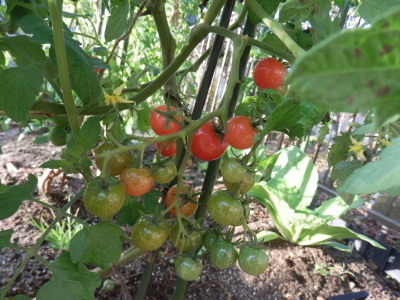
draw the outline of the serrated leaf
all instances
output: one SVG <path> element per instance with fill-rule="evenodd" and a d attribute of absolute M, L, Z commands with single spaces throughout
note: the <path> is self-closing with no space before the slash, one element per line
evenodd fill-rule
<path fill-rule="evenodd" d="M 400 184 L 399 180 L 400 176 L 400 138 L 392 139 L 392 145 L 382 150 L 378 161 L 370 162 L 354 171 L 344 182 L 338 189 L 338 191 L 354 194 L 366 194 L 380 192 L 388 193 L 392 195 L 400 195 Z"/>
<path fill-rule="evenodd" d="M 123 0 L 121 4 L 111 10 L 111 14 L 107 22 L 105 33 L 105 38 L 107 42 L 111 41 L 120 37 L 125 31 L 128 27 L 128 21 L 127 23 L 129 12 L 129 3 L 127 0 Z"/>
<path fill-rule="evenodd" d="M 330 179 L 337 180 L 337 184 L 339 185 L 349 176 L 357 169 L 363 166 L 362 165 L 358 160 L 355 160 L 351 161 L 341 161 L 334 165 Z"/>
<path fill-rule="evenodd" d="M 349 155 L 349 148 L 352 144 L 349 133 L 343 133 L 342 131 L 342 135 L 337 137 L 333 138 L 334 143 L 329 150 L 328 155 L 328 160 L 329 166 L 333 166 L 342 161 L 346 160 Z"/>
<path fill-rule="evenodd" d="M 143 202 L 137 202 L 127 198 L 127 200 L 124 205 L 118 213 L 117 220 L 118 220 L 118 224 L 121 225 L 127 224 L 130 226 L 134 225 L 143 213 L 145 213 L 145 208 L 143 204 Z"/>
<path fill-rule="evenodd" d="M 11 237 L 14 231 L 13 229 L 9 229 L 9 230 L 0 231 L 0 252 L 3 248 L 11 246 L 12 245 L 11 241 L 10 243 Z"/>
<path fill-rule="evenodd" d="M 327 37 L 331 35 L 340 30 L 339 23 L 339 17 L 332 20 L 330 12 L 332 8 L 332 4 L 330 0 L 324 0 L 319 2 L 318 6 L 313 9 L 312 13 L 309 18 L 311 24 L 314 31 L 314 36 L 317 41 L 323 40 Z"/>
<path fill-rule="evenodd" d="M 156 190 L 152 190 L 141 197 L 144 199 L 144 204 L 143 202 L 147 214 L 154 214 L 157 208 L 158 210 L 163 209 L 163 206 L 162 205 L 158 203 L 158 201 L 161 196 L 161 192 Z"/>
<path fill-rule="evenodd" d="M 325 140 L 326 135 L 329 134 L 329 128 L 327 124 L 323 124 L 325 125 L 321 126 L 318 132 L 318 143 L 322 144 Z"/>
<path fill-rule="evenodd" d="M 370 109 L 374 112 L 376 119 L 376 127 L 380 126 L 388 119 L 400 113 L 400 101 L 397 101 L 400 90 L 398 79 L 400 75 L 400 39 L 394 38 L 400 35 L 400 9 L 386 16 L 369 29 L 348 31 L 332 36 L 315 46 L 296 62 L 287 80 L 291 82 L 291 86 L 300 98 L 325 108 L 331 111 L 358 112 Z"/>
<path fill-rule="evenodd" d="M 41 44 L 48 44 L 53 42 L 53 32 L 44 20 L 40 18 L 35 15 L 28 15 L 21 18 L 17 23 L 26 34 L 32 34 L 32 40 L 33 40 Z"/>
<path fill-rule="evenodd" d="M 268 14 L 272 14 L 277 8 L 281 2 L 285 2 L 287 0 L 256 0 L 261 6 Z M 261 22 L 261 20 L 250 8 L 249 11 L 249 19 L 251 23 L 255 25 Z"/>
<path fill-rule="evenodd" d="M 285 4 L 283 4 L 280 10 L 279 15 L 279 20 L 282 22 L 286 22 L 292 20 L 296 22 L 304 21 L 308 19 L 311 14 L 318 6 L 321 0 L 287 0 Z M 327 0 L 322 0 L 325 1 Z"/>
<path fill-rule="evenodd" d="M 92 116 L 85 122 L 78 133 L 77 137 L 77 141 L 78 145 L 83 152 L 89 151 L 96 147 L 96 145 L 100 139 L 101 130 L 101 126 L 100 123 L 97 118 Z"/>
<path fill-rule="evenodd" d="M 6 113 L 8 117 L 18 122 L 26 119 L 32 105 L 35 101 L 35 97 L 38 96 L 43 79 L 40 71 L 32 67 L 21 68 L 21 67 L 4 69 L 0 74 L 0 106 Z"/>
<path fill-rule="evenodd" d="M 4 37 L 0 42 L 0 49 L 4 50 L 9 51 L 11 55 L 15 58 L 17 65 L 21 67 L 32 64 L 39 64 L 43 63 L 46 59 L 46 57 L 41 45 L 32 39 L 27 36 L 21 36 L 11 37 Z"/>
<path fill-rule="evenodd" d="M 141 131 L 146 131 L 150 129 L 150 124 L 149 120 L 150 116 L 152 110 L 147 102 L 142 102 L 139 106 L 139 110 L 137 110 L 137 129 Z"/>
<path fill-rule="evenodd" d="M 71 240 L 69 249 L 71 257 L 71 261 L 74 263 L 82 262 L 83 263 L 91 263 L 98 266 L 117 262 L 122 252 L 122 239 L 124 232 L 118 225 L 112 222 L 102 222 L 94 226 L 85 227 L 75 235 Z"/>
<path fill-rule="evenodd" d="M 368 22 L 370 23 L 375 19 L 382 14 L 386 12 L 397 8 L 400 7 L 400 1 L 398 0 L 362 0 L 360 5 L 357 10 L 360 16 Z"/>
<path fill-rule="evenodd" d="M 101 285 L 101 279 L 99 275 L 88 270 L 87 267 L 82 264 L 75 264 L 71 262 L 70 253 L 67 252 L 61 255 L 56 261 L 49 264 L 51 270 L 53 274 L 52 279 L 43 285 L 40 289 L 37 295 L 37 300 L 51 300 L 58 299 L 56 300 L 87 299 L 94 299 L 94 290 Z"/>
<path fill-rule="evenodd" d="M 28 200 L 33 199 L 32 195 L 36 187 L 38 181 L 35 175 L 30 174 L 28 177 L 28 181 L 20 185 L 8 186 L 0 193 L 0 220 L 6 219 L 15 213 L 18 209 L 20 205 L 23 200 Z"/>

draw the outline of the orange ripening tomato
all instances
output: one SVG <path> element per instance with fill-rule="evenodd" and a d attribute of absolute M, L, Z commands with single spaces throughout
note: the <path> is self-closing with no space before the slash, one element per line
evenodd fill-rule
<path fill-rule="evenodd" d="M 174 133 L 180 130 L 181 129 L 180 125 L 173 120 L 171 119 L 167 123 L 167 117 L 153 110 L 151 113 L 150 118 L 150 125 L 152 129 L 156 134 L 161 135 L 166 135 Z M 166 105 L 164 105 L 156 107 L 157 110 L 165 112 L 170 111 L 176 111 L 176 108 L 175 108 L 171 106 L 167 107 Z M 174 117 L 178 122 L 182 122 L 182 120 L 180 116 L 176 116 Z M 167 124 L 168 123 L 168 126 L 166 126 Z"/>
<path fill-rule="evenodd" d="M 241 150 L 251 148 L 254 144 L 254 138 L 257 134 L 252 125 L 250 118 L 243 116 L 236 116 L 227 121 L 228 132 L 225 136 L 228 142 L 233 148 Z"/>
<path fill-rule="evenodd" d="M 161 153 L 163 156 L 170 157 L 174 156 L 176 153 L 176 142 L 174 141 L 168 141 L 170 142 L 166 142 L 162 148 Z M 157 150 L 161 147 L 163 143 L 161 142 L 157 142 L 156 144 L 156 148 Z"/>
<path fill-rule="evenodd" d="M 179 209 L 182 214 L 186 216 L 191 216 L 196 210 L 198 205 L 189 201 L 184 199 L 186 197 L 183 195 L 178 195 L 178 199 L 180 203 L 180 207 Z M 171 206 L 174 200 L 176 194 L 176 190 L 177 186 L 173 185 L 169 190 L 166 197 L 166 205 L 167 207 Z M 176 212 L 174 208 L 173 208 L 169 211 L 172 215 L 176 216 Z M 198 197 L 191 197 L 191 201 L 198 202 Z M 191 193 L 194 193 L 193 189 L 187 187 L 185 187 L 189 189 Z M 180 191 L 179 193 L 180 194 L 184 191 Z"/>
<path fill-rule="evenodd" d="M 154 182 L 153 177 L 149 175 L 151 175 L 151 170 L 146 168 L 126 168 L 121 172 L 120 177 L 124 185 L 126 194 L 133 196 L 140 196 L 145 194 L 151 190 Z"/>
<path fill-rule="evenodd" d="M 284 78 L 286 74 L 286 70 L 283 64 L 277 60 L 271 57 L 259 60 L 256 65 L 253 72 L 253 78 L 255 83 L 260 89 L 264 89 L 268 88 L 272 89 L 276 89 L 284 82 Z"/>

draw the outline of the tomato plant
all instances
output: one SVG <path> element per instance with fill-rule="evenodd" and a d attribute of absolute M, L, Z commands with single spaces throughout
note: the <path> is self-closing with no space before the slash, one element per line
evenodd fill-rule
<path fill-rule="evenodd" d="M 236 199 L 230 195 L 227 191 L 218 191 L 211 196 L 208 203 L 207 208 L 210 215 L 215 222 L 221 225 L 233 225 L 237 224 L 240 220 L 243 214 L 243 207 L 240 200 Z"/>
<path fill-rule="evenodd" d="M 238 258 L 238 254 L 236 250 L 232 244 L 228 242 L 221 239 L 219 240 L 209 247 L 209 253 L 211 262 L 219 269 L 223 270 L 232 267 L 235 263 Z"/>
<path fill-rule="evenodd" d="M 126 168 L 121 172 L 120 177 L 125 188 L 126 194 L 133 196 L 140 196 L 145 194 L 151 190 L 153 186 L 154 179 L 151 175 L 151 170 L 147 168 Z"/>
<path fill-rule="evenodd" d="M 155 108 L 156 110 L 151 111 L 150 119 L 150 123 L 151 127 L 156 134 L 161 135 L 167 135 L 179 131 L 181 127 L 178 122 L 182 122 L 182 121 L 181 117 L 177 116 L 170 119 L 164 115 L 161 114 L 156 111 L 157 110 L 168 113 L 169 112 L 175 112 L 176 110 L 177 109 L 171 106 L 162 105 Z"/>
<path fill-rule="evenodd" d="M 153 173 L 153 177 L 154 181 L 158 183 L 165 184 L 170 182 L 176 177 L 177 173 L 176 165 L 172 162 L 170 161 L 165 163 L 164 162 L 161 166 L 157 166 L 154 172 Z"/>
<path fill-rule="evenodd" d="M 257 133 L 253 127 L 251 121 L 251 119 L 245 116 L 236 116 L 228 120 L 228 131 L 225 136 L 230 146 L 237 149 L 242 149 L 240 150 L 251 148 L 254 144 L 254 140 Z"/>
<path fill-rule="evenodd" d="M 240 250 L 238 259 L 241 269 L 248 274 L 255 276 L 262 274 L 268 266 L 269 260 L 268 256 L 264 250 L 249 246 L 243 246 Z"/>
<path fill-rule="evenodd" d="M 185 193 L 184 189 L 182 189 L 178 192 L 179 194 L 178 198 L 179 204 L 179 209 L 182 214 L 186 216 L 191 216 L 196 210 L 198 205 L 197 204 L 198 200 L 196 196 L 194 196 L 190 195 L 194 193 L 193 189 L 187 187 L 185 188 L 189 191 L 189 195 Z M 174 185 L 169 190 L 166 197 L 166 205 L 167 207 L 171 206 L 175 198 L 177 191 L 176 192 L 177 187 L 178 186 Z M 171 208 L 170 213 L 175 216 L 176 216 L 176 212 L 175 208 Z"/>
<path fill-rule="evenodd" d="M 211 121 L 204 124 L 194 133 L 191 146 L 191 151 L 194 156 L 200 159 L 205 161 L 209 161 L 214 160 L 222 156 L 226 149 L 228 144 L 225 137 L 216 134 L 214 127 L 217 125 Z"/>
<path fill-rule="evenodd" d="M 141 216 L 137 221 L 132 228 L 131 234 L 132 238 L 132 243 L 137 247 L 145 251 L 153 251 L 159 248 L 164 244 L 168 237 L 168 226 L 164 223 L 157 222 L 153 220 L 151 216 Z"/>
<path fill-rule="evenodd" d="M 254 68 L 253 74 L 253 78 L 256 85 L 261 89 L 267 89 L 265 88 L 276 89 L 283 84 L 286 73 L 286 70 L 283 64 L 277 60 L 271 57 L 267 58 L 259 60 Z"/>
<path fill-rule="evenodd" d="M 163 156 L 170 157 L 174 156 L 176 153 L 176 142 L 174 141 L 169 141 L 171 142 L 166 142 L 163 146 L 163 143 L 159 142 L 156 143 L 156 148 L 159 149 L 161 148 L 161 153 Z"/>
<path fill-rule="evenodd" d="M 200 276 L 202 269 L 202 264 L 200 259 L 199 258 L 195 258 L 184 256 L 180 256 L 175 263 L 175 271 L 178 277 L 182 279 L 187 281 L 191 281 L 196 279 Z"/>
<path fill-rule="evenodd" d="M 111 176 L 115 176 L 120 175 L 123 169 L 127 168 L 131 164 L 134 162 L 134 157 L 132 152 L 128 151 L 117 154 L 113 154 L 110 158 L 107 166 Z M 103 157 L 99 157 L 99 155 L 106 153 L 113 150 L 119 148 L 111 143 L 105 143 L 100 145 L 96 151 L 95 160 L 97 166 L 101 171 L 103 168 L 105 159 Z"/>
<path fill-rule="evenodd" d="M 122 207 L 124 203 L 125 199 L 125 192 L 124 187 L 120 181 L 116 178 L 110 178 L 108 187 L 102 187 L 100 180 L 95 180 L 89 183 L 86 188 L 83 197 L 83 201 L 86 209 L 91 213 L 96 216 L 104 218 L 105 217 L 111 217 L 115 215 Z"/>

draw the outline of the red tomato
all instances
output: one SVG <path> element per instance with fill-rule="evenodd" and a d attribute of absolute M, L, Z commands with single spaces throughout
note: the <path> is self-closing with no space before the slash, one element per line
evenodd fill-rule
<path fill-rule="evenodd" d="M 204 124 L 194 133 L 191 146 L 191 151 L 194 156 L 200 159 L 205 161 L 209 161 L 214 160 L 222 156 L 225 151 L 227 147 L 228 143 L 225 137 L 221 140 L 214 130 L 213 122 L 209 121 Z"/>
<path fill-rule="evenodd" d="M 149 175 L 151 175 L 151 170 L 146 168 L 126 168 L 121 172 L 120 177 L 124 185 L 126 194 L 133 196 L 140 196 L 146 193 L 151 190 L 154 182 L 153 177 Z"/>
<path fill-rule="evenodd" d="M 194 213 L 197 208 L 198 205 L 194 203 L 184 199 L 185 197 L 186 196 L 180 194 L 184 191 L 180 191 L 179 193 L 178 200 L 180 203 L 180 207 L 179 209 L 182 214 L 186 216 L 190 216 Z M 176 184 L 169 189 L 169 190 L 166 197 L 166 206 L 168 207 L 173 203 L 176 193 Z M 174 208 L 169 211 L 172 215 L 176 216 L 176 212 Z M 198 197 L 191 197 L 191 201 L 198 202 Z M 186 187 L 192 192 L 190 193 L 194 193 L 193 189 Z"/>
<path fill-rule="evenodd" d="M 163 115 L 158 113 L 154 110 L 151 112 L 150 119 L 150 123 L 151 127 L 156 134 L 161 135 L 166 135 L 174 133 L 180 130 L 181 129 L 180 125 L 171 119 L 169 121 L 167 127 L 167 117 Z M 167 112 L 168 108 L 166 105 L 164 105 L 156 107 L 156 109 L 160 111 Z M 170 106 L 168 111 L 176 111 L 176 108 Z M 182 121 L 181 117 L 177 116 L 175 117 L 177 121 L 182 122 Z"/>
<path fill-rule="evenodd" d="M 251 122 L 250 118 L 243 116 L 236 116 L 227 121 L 228 132 L 225 136 L 228 142 L 233 148 L 240 149 L 246 149 L 251 148 L 254 144 L 254 138 L 257 133 L 254 129 Z"/>
<path fill-rule="evenodd" d="M 260 89 L 264 89 L 268 88 L 272 89 L 276 89 L 284 82 L 284 78 L 286 74 L 286 70 L 283 64 L 279 62 L 279 61 L 275 59 L 270 57 L 271 58 L 265 58 L 260 60 L 256 65 L 253 72 L 253 78 L 255 83 Z"/>
<path fill-rule="evenodd" d="M 161 153 L 163 156 L 170 157 L 174 156 L 176 153 L 176 142 L 174 141 L 169 141 L 171 142 L 166 142 L 162 148 Z M 162 145 L 164 143 L 160 142 L 157 142 L 156 144 L 156 148 L 159 149 Z"/>

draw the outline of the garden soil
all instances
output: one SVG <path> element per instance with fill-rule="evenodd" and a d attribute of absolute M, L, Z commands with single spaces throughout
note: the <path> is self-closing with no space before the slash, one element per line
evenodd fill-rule
<path fill-rule="evenodd" d="M 400 285 L 377 270 L 377 266 L 372 262 L 366 261 L 356 253 L 344 253 L 328 247 L 301 247 L 280 241 L 265 244 L 270 260 L 270 265 L 264 274 L 257 277 L 248 275 L 241 271 L 237 264 L 233 268 L 226 270 L 219 270 L 210 263 L 206 253 L 203 257 L 203 271 L 199 280 L 188 284 L 185 299 L 247 299 L 325 299 L 331 296 L 360 291 L 367 291 L 370 296 L 366 299 L 400 299 Z M 52 146 L 48 143 L 36 145 L 32 142 L 40 132 L 28 133 L 18 142 L 19 128 L 12 128 L 6 133 L 0 133 L 0 144 L 4 152 L 0 157 L 0 178 L 2 184 L 13 185 L 25 182 L 29 173 L 43 179 L 44 170 L 38 167 L 48 159 L 57 159 L 61 148 Z M 41 234 L 32 224 L 31 218 L 51 221 L 52 216 L 49 210 L 36 203 L 24 201 L 17 213 L 11 217 L 0 222 L 0 230 L 14 229 L 12 242 L 25 247 L 31 247 Z M 113 291 L 96 290 L 96 299 L 132 299 L 136 292 L 144 267 L 149 256 L 145 255 L 121 267 L 115 268 L 111 278 L 117 283 Z M 152 276 L 146 299 L 171 299 L 176 279 L 173 269 L 173 261 L 177 258 L 177 254 L 168 241 L 162 248 Z M 44 185 L 43 190 L 48 196 L 35 192 L 35 197 L 58 207 L 65 205 L 67 198 L 74 195 L 83 185 L 82 177 L 54 173 L 44 175 L 47 179 L 55 177 Z M 37 260 L 31 259 L 8 293 L 9 297 L 19 294 L 26 294 L 33 298 L 41 286 L 51 278 L 51 273 Z M 0 289 L 3 288 L 24 257 L 24 252 L 6 248 L 0 252 Z M 265 230 L 275 230 L 267 210 L 257 203 L 251 203 L 252 211 L 249 222 L 252 229 L 256 231 Z M 62 252 L 44 243 L 38 252 L 45 260 L 54 261 Z M 78 212 L 78 216 L 93 224 L 100 220 L 87 213 L 80 199 L 72 208 L 71 213 Z M 200 186 L 203 175 L 198 169 L 194 161 L 188 170 L 188 174 L 195 186 Z M 371 221 L 375 225 L 374 232 L 380 233 L 380 225 Z M 241 238 L 240 226 L 234 238 Z"/>

